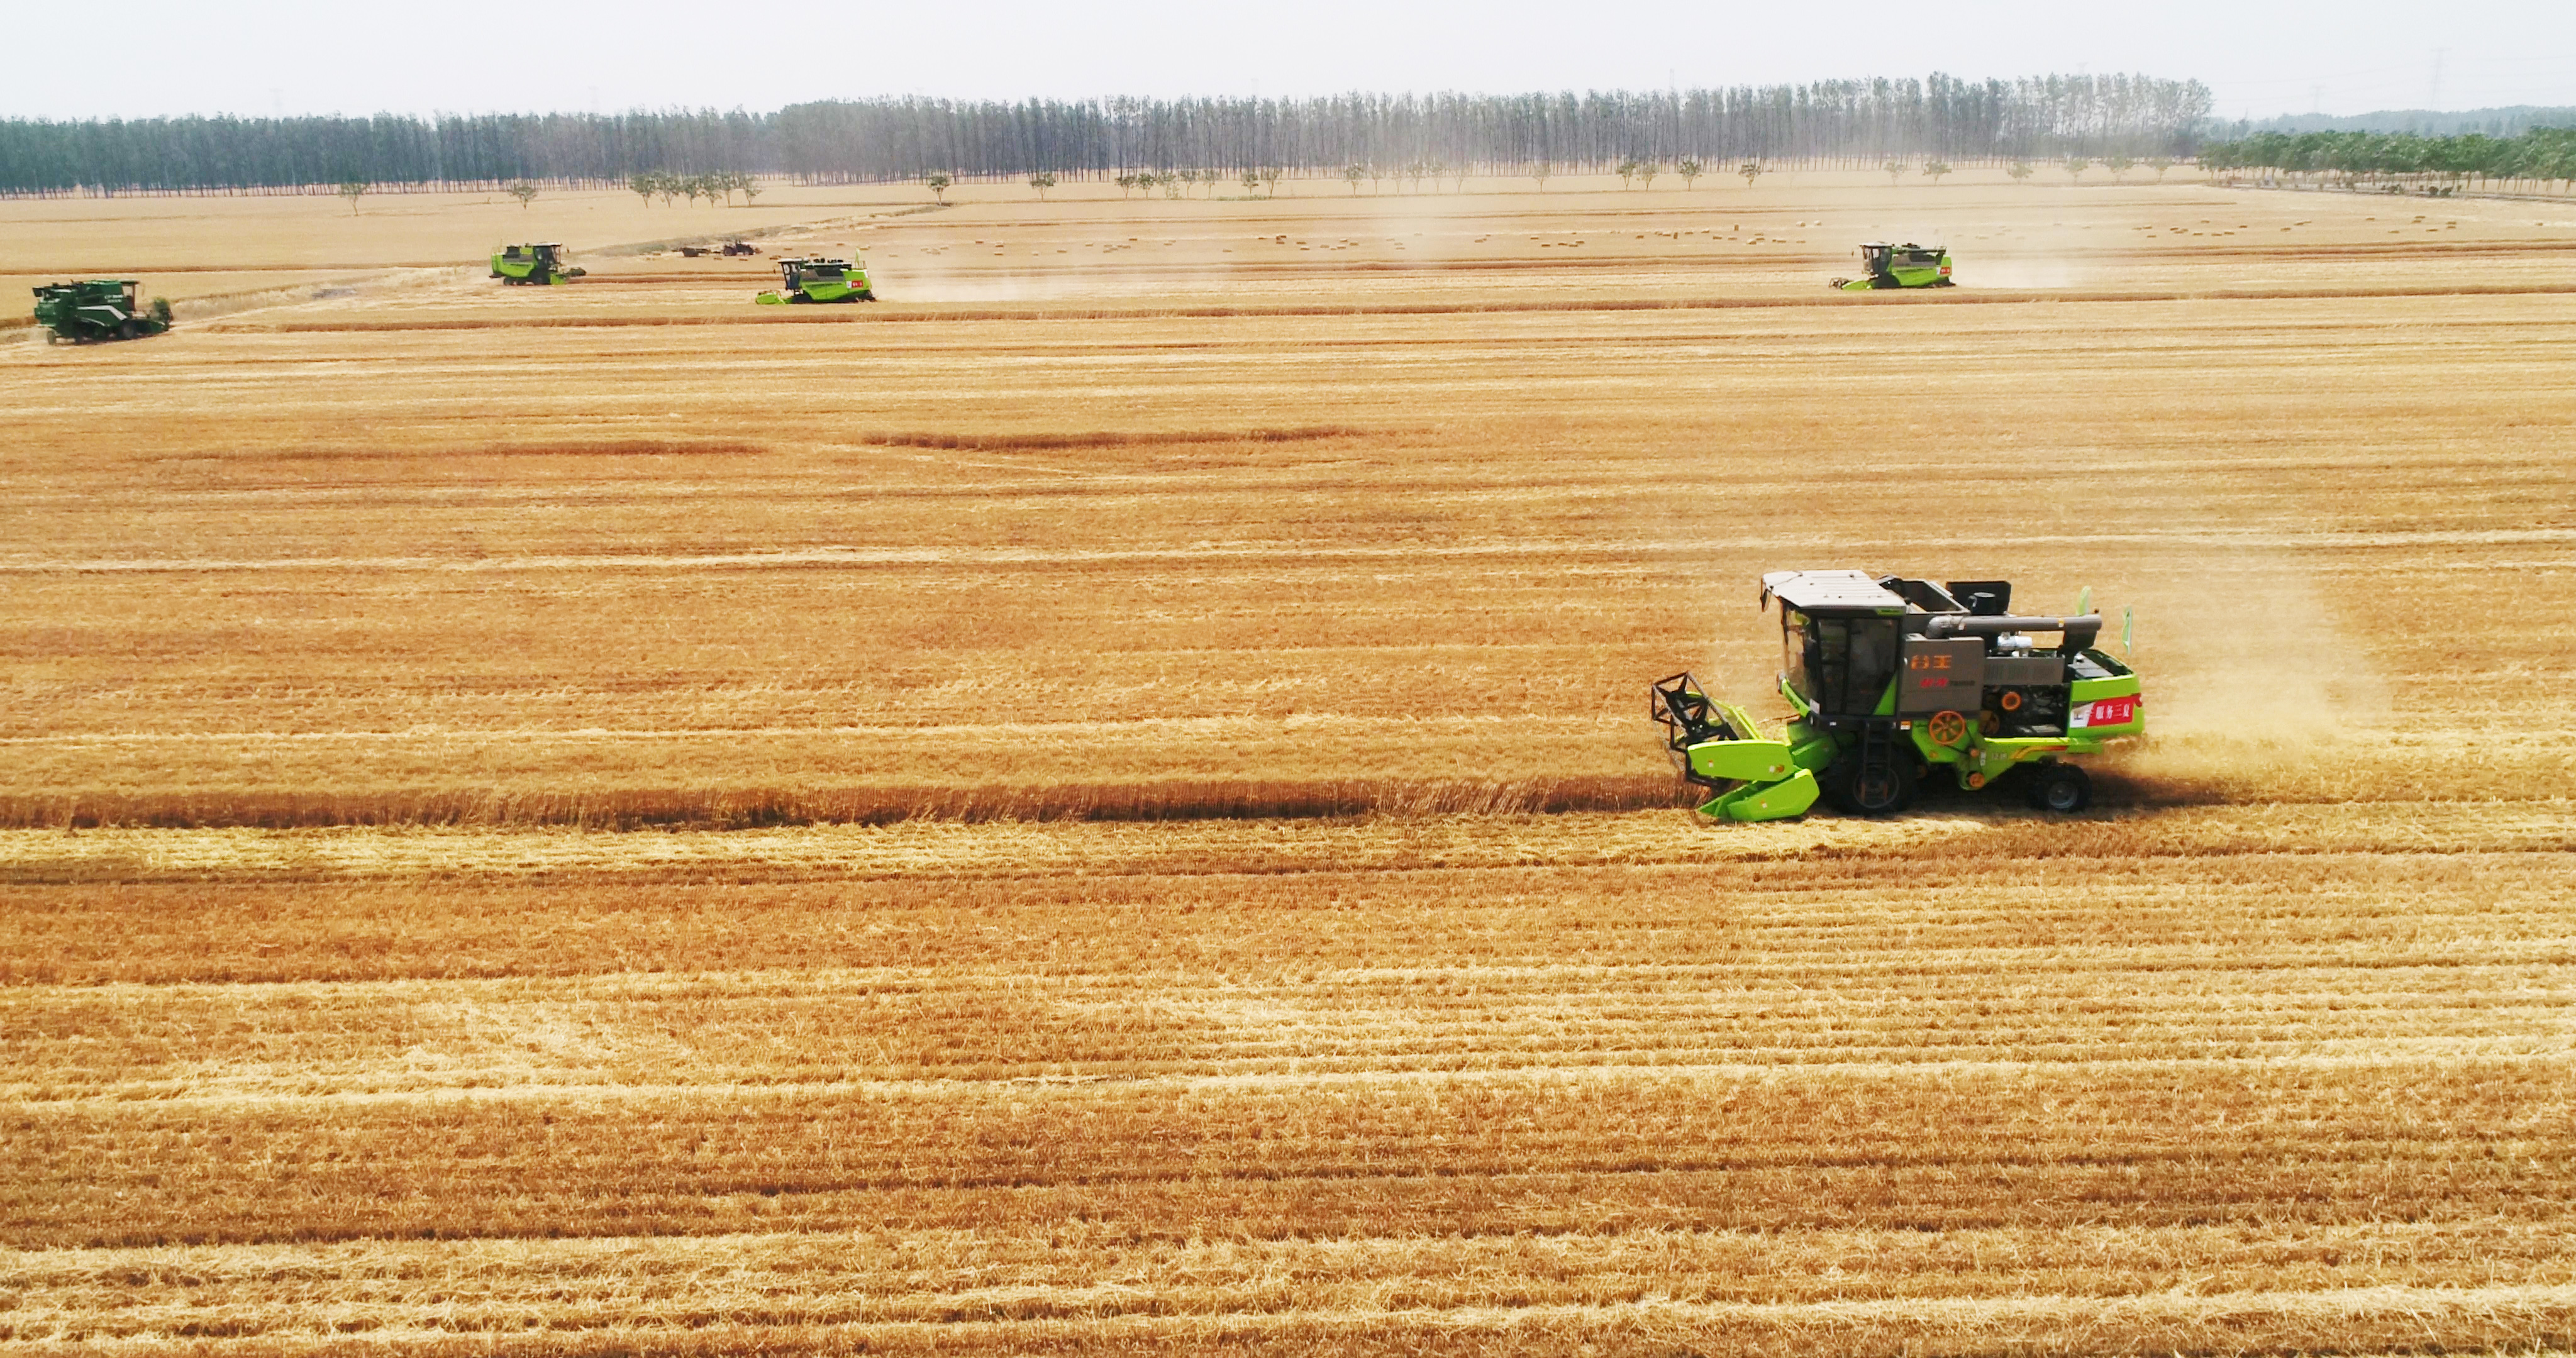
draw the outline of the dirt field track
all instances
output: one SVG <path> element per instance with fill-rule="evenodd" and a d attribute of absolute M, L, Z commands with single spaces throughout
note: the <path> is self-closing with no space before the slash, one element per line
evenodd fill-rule
<path fill-rule="evenodd" d="M 2542 1353 L 2576 1348 L 2576 759 L 2576 207 L 2139 186 L 1907 186 L 1813 174 L 1678 193 L 1583 183 L 1209 202 L 973 189 L 929 212 L 918 189 L 779 190 L 731 213 L 563 194 L 520 208 L 442 199 L 0 203 L 0 274 L 193 269 L 172 336 L 79 349 L 0 340 L 0 1348 L 35 1353 Z M 1684 668 L 1768 711 L 1777 631 L 1752 605 L 1759 572 L 1802 564 L 2016 579 L 2024 606 L 2133 605 L 2153 739 L 2104 768 L 2095 812 L 2048 820 L 2006 798 L 1933 797 L 1905 819 L 1711 827 L 1684 810 L 1644 709 L 1648 681 Z M 1944 238 L 1964 286 L 1936 297 L 1829 294 L 1858 240 Z M 867 255 L 883 304 L 753 309 L 780 249 Z M 575 245 L 593 276 L 561 289 L 503 289 L 467 266 L 513 226 Z M 690 260 L 651 244 L 741 227 L 771 256 Z"/>

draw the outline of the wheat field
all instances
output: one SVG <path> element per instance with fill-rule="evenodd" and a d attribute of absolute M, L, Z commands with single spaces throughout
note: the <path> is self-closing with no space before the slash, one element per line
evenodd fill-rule
<path fill-rule="evenodd" d="M 0 334 L 0 1196 L 0 1345 L 35 1354 L 1189 1353 L 2538 1353 L 2576 1346 L 2576 723 L 2562 697 L 2576 596 L 2576 207 L 2136 185 L 1904 187 L 1811 172 L 1684 193 L 1572 180 L 1381 197 L 1310 182 L 1277 199 L 1178 201 L 974 186 L 937 211 L 907 187 L 781 190 L 730 214 L 566 193 L 530 208 L 593 269 L 572 287 L 501 290 L 472 265 L 520 209 L 446 198 L 0 203 L 0 271 L 104 269 L 71 235 L 201 277 L 293 272 L 288 286 L 183 304 L 178 332 L 125 346 L 43 347 Z M 2050 820 L 2005 799 L 1934 795 L 1903 819 L 1697 824 L 1644 714 L 1647 681 L 1684 668 L 1765 710 L 1778 643 L 1752 602 L 1760 572 L 1799 565 L 2016 579 L 2024 605 L 2134 607 L 2153 738 L 2101 766 L 2095 812 Z M 752 309 L 770 264 L 678 256 L 669 241 L 740 231 L 769 249 L 866 254 L 884 304 Z M 1844 297 L 1824 290 L 1860 239 L 1939 237 L 1960 259 L 1954 294 Z"/>

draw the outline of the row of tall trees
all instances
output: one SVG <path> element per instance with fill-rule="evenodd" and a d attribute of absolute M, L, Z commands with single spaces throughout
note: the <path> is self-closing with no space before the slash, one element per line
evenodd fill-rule
<path fill-rule="evenodd" d="M 775 172 L 775 115 L 709 111 L 606 115 L 589 114 L 247 118 L 223 116 L 72 122 L 0 120 L 0 194 L 143 191 L 172 192 L 289 189 L 354 182 L 439 188 L 490 187 L 513 183 L 602 186 L 623 184 L 635 174 Z"/>
<path fill-rule="evenodd" d="M 2576 128 L 2538 128 L 2511 139 L 2475 134 L 2451 136 L 2355 132 L 2261 133 L 2204 147 L 2200 158 L 2206 167 L 2219 174 L 2260 173 L 2352 188 L 2410 186 L 2472 188 L 2519 184 L 2545 190 L 2550 184 L 2576 188 Z"/>
<path fill-rule="evenodd" d="M 913 97 L 804 103 L 769 114 L 712 111 L 414 117 L 174 118 L 74 122 L 0 121 L 0 193 L 258 190 L 354 182 L 435 187 L 624 184 L 637 174 L 781 174 L 821 181 L 913 180 L 938 171 L 966 178 L 1052 176 L 1105 179 L 1195 165 L 1236 175 L 1269 167 L 1337 173 L 1343 165 L 1432 163 L 1516 172 L 1534 165 L 1597 173 L 1630 161 L 1874 164 L 1891 157 L 1979 160 L 2074 154 L 2187 154 L 2211 104 L 2200 83 L 2119 75 L 1971 82 L 1936 74 L 1927 79 L 1881 79 L 1719 89 L 1502 95 L 1346 95 L 1306 99 L 1217 98 L 978 102 Z"/>
<path fill-rule="evenodd" d="M 1271 165 L 1330 172 L 1342 166 L 1436 163 L 1492 171 L 1544 164 L 1576 172 L 1607 172 L 1627 160 L 1871 164 L 1892 156 L 1974 160 L 2071 153 L 2184 154 L 2210 108 L 2210 93 L 2198 83 L 2133 76 L 2063 77 L 1971 83 L 1936 74 L 1927 80 L 1894 79 L 1706 90 L 1496 96 L 1355 94 L 1302 100 L 1222 98 L 997 104 L 914 98 L 793 104 L 777 115 L 785 170 L 811 179 L 902 180 L 940 169 L 968 177 L 1004 177 L 1036 172 L 1097 179 L 1197 165 L 1235 174 Z"/>

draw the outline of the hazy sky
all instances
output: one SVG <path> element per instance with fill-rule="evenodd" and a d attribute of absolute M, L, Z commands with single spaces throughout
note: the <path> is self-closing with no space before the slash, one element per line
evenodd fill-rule
<path fill-rule="evenodd" d="M 1092 4 L 997 0 L 856 4 L 566 0 L 434 6 L 313 0 L 132 0 L 98 5 L 0 0 L 0 26 L 14 53 L 0 91 L 0 116 L 70 118 L 190 113 L 513 111 L 718 106 L 764 110 L 807 99 L 915 93 L 978 98 L 1462 90 L 1484 92 L 1768 83 L 1941 71 L 1967 78 L 2129 70 L 2208 82 L 2223 116 L 2576 103 L 2576 0 L 2307 0 L 2170 0 L 2139 4 L 2028 4 L 1994 0 L 1757 4 L 1640 0 L 1624 5 L 1345 0 L 1250 3 L 1144 0 Z"/>

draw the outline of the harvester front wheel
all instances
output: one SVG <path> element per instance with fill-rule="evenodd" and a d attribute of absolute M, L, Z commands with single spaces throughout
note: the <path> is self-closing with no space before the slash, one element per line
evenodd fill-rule
<path fill-rule="evenodd" d="M 1829 797 L 1844 813 L 1865 816 L 1885 816 L 1900 813 L 1910 805 L 1916 789 L 1911 760 L 1902 756 L 1889 760 L 1881 770 L 1866 770 L 1858 756 L 1847 755 L 1826 769 L 1825 782 Z"/>
<path fill-rule="evenodd" d="M 2090 803 L 2090 778 L 2080 767 L 2059 763 L 2038 765 L 2032 770 L 2027 788 L 2029 801 L 2033 808 L 2062 814 L 2083 811 Z"/>

